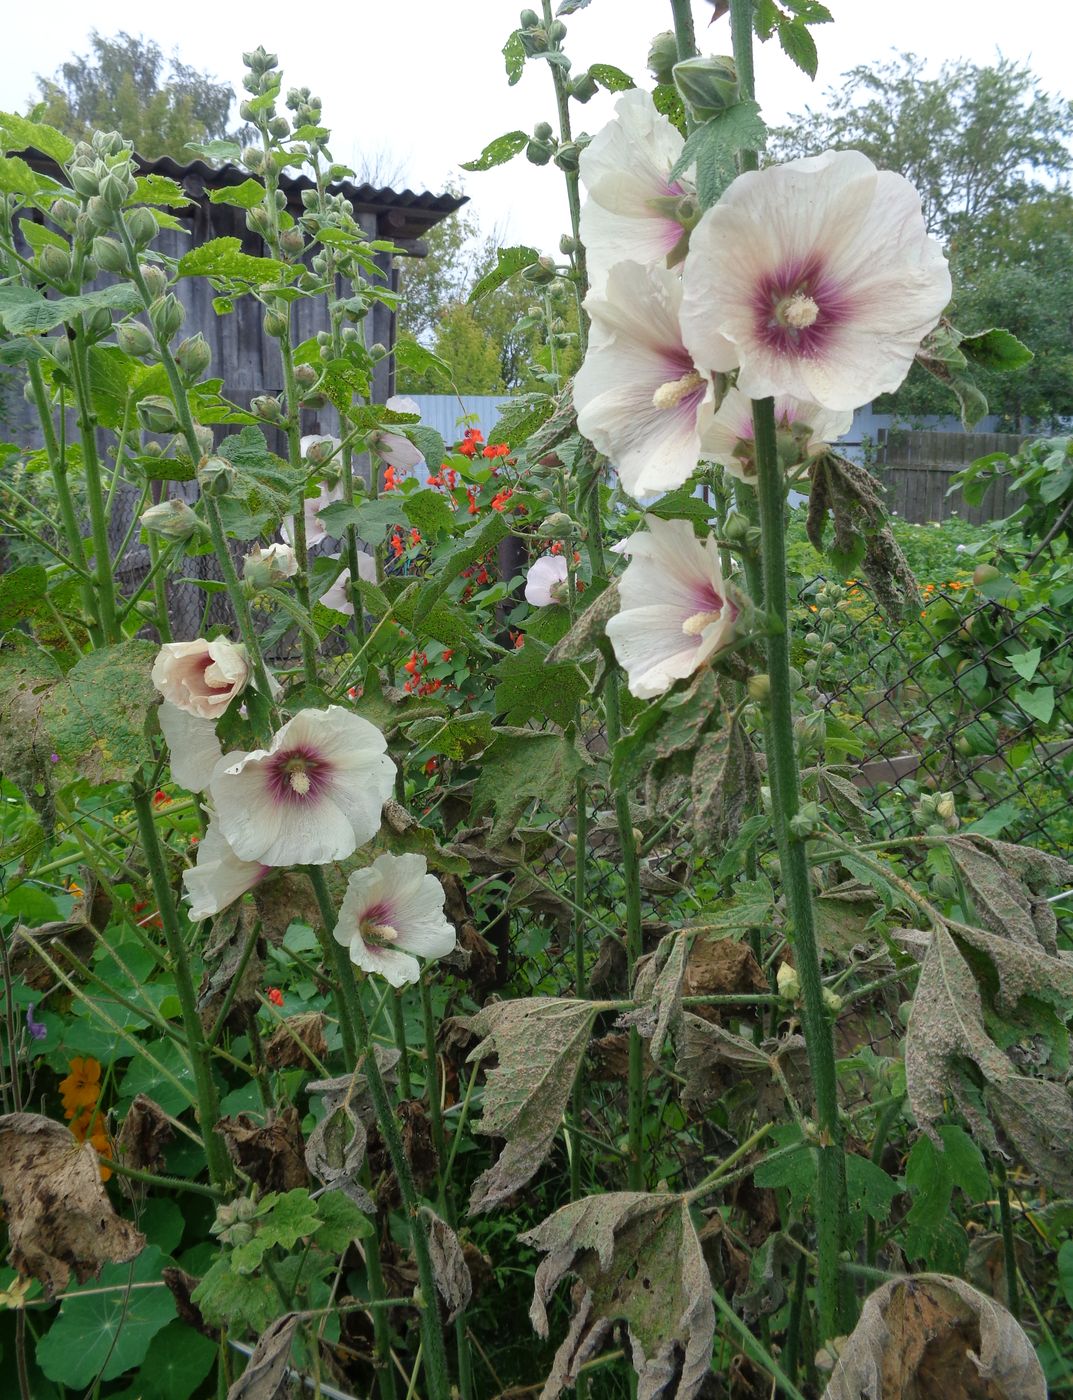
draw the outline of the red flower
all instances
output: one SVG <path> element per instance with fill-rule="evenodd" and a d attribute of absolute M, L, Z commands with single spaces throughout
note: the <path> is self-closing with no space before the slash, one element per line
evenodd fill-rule
<path fill-rule="evenodd" d="M 442 660 L 445 662 L 449 662 L 453 655 L 453 649 L 444 649 L 442 656 Z"/>
<path fill-rule="evenodd" d="M 400 534 L 397 532 L 392 535 L 390 543 L 392 550 L 396 557 L 400 557 L 404 551 L 404 545 Z"/>
<path fill-rule="evenodd" d="M 438 768 L 438 760 L 435 758 L 430 758 L 424 766 L 424 772 L 427 774 L 432 774 L 436 772 Z"/>
<path fill-rule="evenodd" d="M 396 489 L 395 470 L 393 466 L 389 465 L 384 468 L 384 485 L 383 489 L 386 491 L 392 491 Z"/>
<path fill-rule="evenodd" d="M 513 494 L 513 488 L 507 487 L 502 490 L 494 496 L 490 503 L 492 508 L 497 511 L 502 511 Z"/>
<path fill-rule="evenodd" d="M 472 515 L 478 514 L 478 508 L 476 498 L 476 491 L 472 488 L 467 488 L 468 506 L 468 513 Z"/>
<path fill-rule="evenodd" d="M 443 475 L 446 479 L 449 488 L 454 489 L 457 483 L 458 477 L 457 470 L 450 468 L 443 471 Z"/>
<path fill-rule="evenodd" d="M 557 555 L 562 554 L 563 546 L 561 541 L 555 540 L 550 547 L 550 553 L 553 555 Z"/>
<path fill-rule="evenodd" d="M 154 794 L 153 802 L 154 806 L 159 807 L 165 806 L 170 804 L 172 800 L 170 796 L 162 789 L 158 788 Z"/>
<path fill-rule="evenodd" d="M 267 992 L 267 998 L 275 1007 L 282 1007 L 284 999 L 282 991 L 276 987 L 270 987 Z"/>
<path fill-rule="evenodd" d="M 415 528 L 411 528 L 410 537 L 411 546 L 415 546 L 419 545 L 421 541 L 421 537 L 420 532 Z"/>
<path fill-rule="evenodd" d="M 483 448 L 482 456 L 489 459 L 508 456 L 510 450 L 509 445 L 505 443 L 499 444 L 490 444 Z"/>

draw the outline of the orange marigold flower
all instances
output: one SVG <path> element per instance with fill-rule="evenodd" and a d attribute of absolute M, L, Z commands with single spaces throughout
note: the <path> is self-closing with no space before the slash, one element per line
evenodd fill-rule
<path fill-rule="evenodd" d="M 101 1065 L 94 1057 L 73 1057 L 69 1063 L 69 1074 L 59 1084 L 66 1117 L 71 1118 L 79 1109 L 92 1108 L 96 1105 L 100 1091 Z"/>

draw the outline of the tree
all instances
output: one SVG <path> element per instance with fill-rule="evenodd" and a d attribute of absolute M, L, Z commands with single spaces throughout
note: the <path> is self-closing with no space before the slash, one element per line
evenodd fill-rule
<path fill-rule="evenodd" d="M 936 78 L 925 78 L 923 61 L 905 53 L 889 63 L 852 69 L 828 95 L 828 109 L 792 116 L 790 125 L 772 132 L 772 153 L 781 160 L 834 147 L 860 149 L 878 166 L 903 173 L 919 191 L 928 227 L 946 246 L 955 288 L 949 316 L 967 334 L 996 325 L 1007 327 L 1032 349 L 1036 359 L 1023 369 L 1007 375 L 980 375 L 993 412 L 1017 431 L 1031 422 L 1044 427 L 1073 412 L 1073 356 L 1070 333 L 1073 314 L 1073 201 L 1065 183 L 1073 165 L 1073 103 L 1044 93 L 1030 70 L 1005 59 L 984 68 L 965 62 L 945 64 Z M 876 408 L 911 416 L 955 411 L 951 394 L 916 367 L 898 393 L 877 401 Z"/>
<path fill-rule="evenodd" d="M 169 154 L 182 161 L 186 144 L 227 136 L 234 91 L 174 57 L 167 61 L 157 43 L 121 32 L 111 39 L 93 31 L 90 38 L 93 54 L 76 55 L 62 65 L 54 78 L 37 78 L 41 96 L 36 117 L 76 140 L 86 138 L 95 129 L 119 131 L 143 157 Z"/>

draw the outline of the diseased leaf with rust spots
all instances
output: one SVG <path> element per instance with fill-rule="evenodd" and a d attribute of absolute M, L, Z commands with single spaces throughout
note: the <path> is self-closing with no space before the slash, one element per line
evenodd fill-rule
<path fill-rule="evenodd" d="M 890 1397 L 934 1396 L 949 1400 L 1046 1400 L 1047 1388 L 1042 1370 L 1027 1335 L 1005 1307 L 956 1277 L 927 1274 L 886 1283 L 867 1298 L 856 1328 L 843 1346 L 822 1400 L 886 1400 Z"/>
<path fill-rule="evenodd" d="M 681 997 L 689 938 L 675 932 L 665 936 L 654 952 L 638 961 L 632 994 L 636 1007 L 619 1019 L 618 1025 L 624 1027 L 634 1026 L 644 1038 L 651 1040 L 650 1052 L 654 1060 L 659 1057 L 669 1031 L 678 1025 L 682 1014 Z"/>
<path fill-rule="evenodd" d="M 307 1092 L 323 1096 L 325 1113 L 308 1138 L 305 1149 L 305 1162 L 310 1172 L 328 1187 L 342 1191 L 364 1211 L 375 1214 L 375 1204 L 357 1178 L 366 1155 L 368 1129 L 376 1118 L 366 1078 L 359 1067 L 354 1074 L 307 1084 Z M 391 1082 L 394 1068 L 400 1057 L 399 1050 L 375 1046 L 374 1050 L 380 1071 L 386 1082 Z"/>
<path fill-rule="evenodd" d="M 668 1391 L 677 1400 L 692 1400 L 709 1373 L 715 1324 L 710 1277 L 684 1196 L 621 1192 L 583 1199 L 565 1206 L 520 1239 L 548 1255 L 538 1266 L 530 1317 L 539 1336 L 548 1337 L 548 1302 L 562 1279 L 571 1274 L 578 1280 L 571 1293 L 574 1310 L 569 1330 L 556 1354 L 540 1400 L 552 1400 L 575 1381 L 581 1366 L 597 1353 L 617 1320 L 627 1323 L 639 1400 L 652 1400 Z"/>
<path fill-rule="evenodd" d="M 1073 865 L 1059 858 L 1035 849 L 987 839 L 970 833 L 949 838 L 946 846 L 971 895 L 979 921 L 986 929 L 1003 937 L 1052 954 L 1056 952 L 1057 918 L 1043 891 L 1067 888 L 1073 883 Z"/>
<path fill-rule="evenodd" d="M 137 1256 L 146 1243 L 145 1236 L 130 1223 L 115 1214 L 102 1183 L 97 1152 L 89 1142 L 79 1145 L 65 1125 L 38 1114 L 18 1113 L 0 1116 L 0 1189 L 7 1218 L 12 1262 L 22 1275 L 39 1279 L 48 1295 L 65 1290 L 72 1270 L 80 1283 L 97 1274 L 105 1263 L 123 1263 Z"/>
<path fill-rule="evenodd" d="M 260 1336 L 244 1372 L 230 1387 L 227 1394 L 227 1400 L 276 1400 L 285 1381 L 292 1345 L 300 1318 L 297 1313 L 287 1313 L 270 1324 Z"/>
<path fill-rule="evenodd" d="M 594 1003 L 554 998 L 528 998 L 488 1005 L 466 1022 L 469 1031 L 483 1038 L 469 1056 L 469 1062 L 478 1062 L 494 1054 L 499 1062 L 488 1072 L 481 1120 L 474 1130 L 507 1140 L 495 1164 L 475 1181 L 469 1205 L 471 1214 L 490 1210 L 524 1186 L 544 1161 L 558 1129 L 587 1046 L 596 1010 Z"/>
<path fill-rule="evenodd" d="M 1073 1136 L 1073 1101 L 1065 1083 L 1023 1075 L 991 1036 L 980 986 L 958 941 L 970 944 L 975 957 L 987 955 L 998 979 L 998 1009 L 1013 1009 L 1027 993 L 1043 1001 L 1073 994 L 1073 965 L 981 931 L 954 925 L 959 941 L 947 927 L 932 933 L 914 999 L 905 1046 L 908 1097 L 918 1123 L 935 1139 L 935 1123 L 945 1116 L 950 1098 L 957 1104 L 977 1141 L 992 1152 L 1001 1150 L 991 1119 L 1001 1126 L 1028 1166 L 1055 1190 L 1073 1192 L 1073 1169 L 1068 1148 Z M 982 1090 L 964 1074 L 966 1060 L 974 1064 L 983 1082 Z"/>
<path fill-rule="evenodd" d="M 471 1275 L 462 1246 L 455 1231 L 432 1210 L 423 1207 L 422 1214 L 429 1224 L 429 1248 L 437 1289 L 446 1307 L 448 1322 L 452 1321 L 466 1309 L 472 1296 L 473 1288 Z"/>

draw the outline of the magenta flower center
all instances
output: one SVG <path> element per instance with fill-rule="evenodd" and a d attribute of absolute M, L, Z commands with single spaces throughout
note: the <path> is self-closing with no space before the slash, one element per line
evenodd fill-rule
<path fill-rule="evenodd" d="M 267 762 L 269 791 L 274 800 L 290 805 L 301 805 L 319 798 L 330 783 L 332 776 L 332 766 L 313 748 L 303 746 L 285 749 L 272 756 Z"/>
<path fill-rule="evenodd" d="M 716 590 L 713 584 L 706 582 L 702 583 L 698 582 L 692 589 L 692 601 L 696 610 L 682 621 L 682 632 L 687 635 L 699 637 L 707 626 L 720 620 L 726 602 Z"/>
<path fill-rule="evenodd" d="M 821 259 L 814 254 L 766 274 L 759 282 L 753 300 L 757 337 L 769 348 L 785 356 L 808 358 L 818 356 L 829 342 L 832 332 L 845 322 L 851 314 L 850 300 L 842 288 L 827 274 Z"/>
<path fill-rule="evenodd" d="M 359 922 L 359 931 L 365 943 L 381 947 L 390 946 L 398 941 L 399 936 L 398 931 L 391 922 L 394 916 L 390 905 L 385 901 L 381 901 L 364 912 Z"/>

